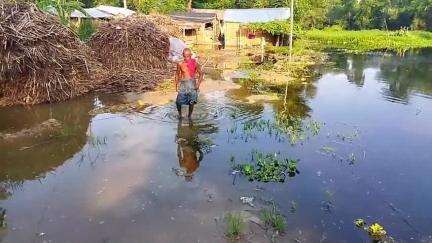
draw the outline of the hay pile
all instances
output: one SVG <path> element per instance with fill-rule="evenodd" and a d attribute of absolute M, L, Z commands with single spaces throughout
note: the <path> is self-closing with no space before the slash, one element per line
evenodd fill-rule
<path fill-rule="evenodd" d="M 139 16 L 132 16 L 103 23 L 99 27 L 98 32 L 93 35 L 89 43 L 90 47 L 81 42 L 72 30 L 62 25 L 57 17 L 38 10 L 34 4 L 21 2 L 15 3 L 0 0 L 0 106 L 8 105 L 49 103 L 63 101 L 94 90 L 108 92 L 139 91 L 151 90 L 160 82 L 173 76 L 173 64 L 168 61 L 169 43 L 169 37 L 173 32 L 169 28 L 161 29 L 157 26 L 168 25 L 169 17 L 155 16 L 151 17 Z"/>
<path fill-rule="evenodd" d="M 156 26 L 169 35 L 177 38 L 182 39 L 182 32 L 181 28 L 177 23 L 172 20 L 172 18 L 166 15 L 154 14 L 149 14 L 151 15 L 146 15 L 146 17 L 149 21 L 153 22 Z"/>
<path fill-rule="evenodd" d="M 42 12 L 37 9 L 35 5 L 27 3 L 15 3 L 0 1 L 0 104 L 4 105 L 21 104 L 34 104 L 48 102 L 56 102 L 65 100 L 87 92 L 92 88 L 91 80 L 94 74 L 98 72 L 99 65 L 91 60 L 89 48 L 82 44 L 71 30 L 60 23 L 58 18 Z"/>
<path fill-rule="evenodd" d="M 173 73 L 172 69 L 173 65 L 168 59 L 169 47 L 169 35 L 164 31 L 160 29 L 151 21 L 144 16 L 137 15 L 122 19 L 118 19 L 101 24 L 97 32 L 92 37 L 89 42 L 96 55 L 98 60 L 109 70 L 109 75 L 102 81 L 103 85 L 98 86 L 97 90 L 105 92 L 115 92 L 134 91 L 138 92 L 151 90 L 155 88 L 158 83 L 168 78 L 172 77 Z"/>
<path fill-rule="evenodd" d="M 132 16 L 122 19 L 118 19 L 108 22 L 102 23 L 99 27 L 98 31 L 91 38 L 89 44 L 95 52 L 99 61 L 111 70 L 129 69 L 138 70 L 144 70 L 158 68 L 167 68 L 169 64 L 168 58 L 169 48 L 169 36 L 164 32 L 158 28 L 153 23 L 142 16 Z"/>

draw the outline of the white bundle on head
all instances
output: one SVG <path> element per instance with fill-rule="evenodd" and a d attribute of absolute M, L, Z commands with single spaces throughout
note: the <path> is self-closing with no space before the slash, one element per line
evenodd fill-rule
<path fill-rule="evenodd" d="M 183 60 L 183 50 L 188 47 L 187 46 L 183 41 L 179 39 L 174 37 L 170 37 L 169 40 L 170 44 L 169 55 L 169 59 L 174 62 L 178 62 L 182 60 Z"/>
<path fill-rule="evenodd" d="M 183 41 L 179 39 L 174 37 L 170 37 L 169 39 L 170 45 L 169 55 L 169 59 L 174 62 L 181 62 L 183 59 L 183 50 L 188 47 Z M 192 57 L 195 58 L 196 58 L 196 54 L 194 53 L 192 53 Z"/>

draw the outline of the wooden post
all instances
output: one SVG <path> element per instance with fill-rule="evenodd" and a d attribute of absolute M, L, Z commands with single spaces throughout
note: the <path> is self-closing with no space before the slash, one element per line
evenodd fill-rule
<path fill-rule="evenodd" d="M 123 0 L 123 6 L 126 10 L 127 8 L 127 0 Z"/>
<path fill-rule="evenodd" d="M 265 47 L 265 39 L 262 35 L 261 40 L 261 63 L 265 62 L 264 61 Z"/>

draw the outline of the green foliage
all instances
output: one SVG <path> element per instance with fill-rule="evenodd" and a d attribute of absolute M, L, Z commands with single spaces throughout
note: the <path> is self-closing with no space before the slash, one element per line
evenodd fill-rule
<path fill-rule="evenodd" d="M 303 37 L 326 47 L 331 48 L 341 49 L 354 52 L 360 52 L 382 50 L 389 50 L 401 52 L 413 48 L 432 47 L 432 33 L 419 31 L 408 31 L 404 30 L 394 31 L 367 30 L 357 31 L 345 31 L 330 29 L 326 29 L 324 30 L 314 30 L 306 31 Z"/>
<path fill-rule="evenodd" d="M 169 13 L 178 11 L 182 11 L 186 10 L 187 0 L 131 0 L 129 3 L 130 7 L 146 14 L 153 12 L 168 14 Z"/>
<path fill-rule="evenodd" d="M 212 0 L 208 1 L 203 0 L 199 1 L 193 1 L 193 7 L 195 8 L 214 9 L 224 9 L 231 8 L 235 7 L 235 4 L 236 0 L 224 0 L 214 1 Z"/>
<path fill-rule="evenodd" d="M 123 0 L 94 0 L 94 4 L 95 6 L 100 5 L 105 5 L 121 7 L 123 6 Z"/>
<path fill-rule="evenodd" d="M 80 24 L 77 32 L 80 39 L 81 40 L 85 42 L 89 40 L 92 35 L 92 34 L 96 32 L 96 29 L 94 25 L 93 24 L 91 19 L 83 19 Z"/>
<path fill-rule="evenodd" d="M 430 11 L 432 15 L 431 0 L 389 0 L 385 1 L 371 0 L 364 0 L 360 1 L 354 0 L 339 0 L 330 8 L 329 13 L 330 24 L 338 23 L 344 26 L 348 29 L 397 29 L 405 27 L 421 28 L 424 29 L 432 30 L 432 20 L 428 14 Z M 431 26 L 427 26 L 426 22 L 430 22 Z"/>
<path fill-rule="evenodd" d="M 44 11 L 50 11 L 54 9 L 60 19 L 61 23 L 64 25 L 68 26 L 70 23 L 70 14 L 75 10 L 82 10 L 82 8 L 83 4 L 77 0 L 36 0 L 36 4 L 38 8 Z"/>
<path fill-rule="evenodd" d="M 312 0 L 295 0 L 294 11 L 294 18 L 295 22 L 307 29 L 310 28 L 321 28 L 325 26 L 328 20 L 328 14 L 331 10 L 333 6 L 338 6 L 335 4 L 336 0 L 318 0 L 320 1 Z"/>
<path fill-rule="evenodd" d="M 239 239 L 244 229 L 244 222 L 240 214 L 238 214 L 228 213 L 225 218 L 227 226 L 226 227 L 226 233 L 225 233 L 227 237 L 234 240 L 235 239 Z"/>
<path fill-rule="evenodd" d="M 290 32 L 290 22 L 288 21 L 271 21 L 273 22 L 261 23 L 253 23 L 248 25 L 248 28 L 254 31 L 262 31 L 275 35 L 289 34 Z"/>
<path fill-rule="evenodd" d="M 432 30 L 432 0 L 360 0 L 294 0 L 294 16 L 295 22 L 306 29 L 316 28 L 320 29 L 329 26 L 337 24 L 342 26 L 347 29 L 386 29 L 395 30 L 409 27 L 417 29 Z M 290 0 L 195 0 L 193 6 L 197 8 L 257 8 L 290 7 Z"/>

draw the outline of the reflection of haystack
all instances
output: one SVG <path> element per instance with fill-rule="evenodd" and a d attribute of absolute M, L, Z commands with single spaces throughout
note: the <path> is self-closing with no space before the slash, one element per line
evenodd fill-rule
<path fill-rule="evenodd" d="M 68 28 L 63 26 L 56 17 L 42 12 L 37 9 L 35 5 L 26 3 L 14 3 L 1 1 L 0 6 L 0 98 L 2 105 L 21 104 L 33 104 L 47 102 L 55 102 L 65 100 L 87 92 L 90 87 L 91 72 L 93 72 L 94 62 L 89 61 L 89 49 L 79 41 L 74 33 Z"/>

